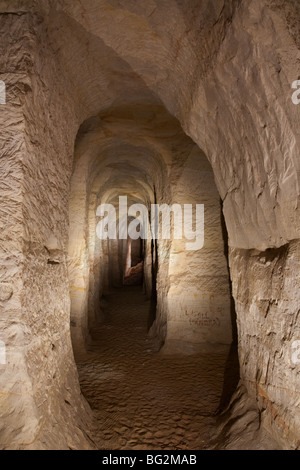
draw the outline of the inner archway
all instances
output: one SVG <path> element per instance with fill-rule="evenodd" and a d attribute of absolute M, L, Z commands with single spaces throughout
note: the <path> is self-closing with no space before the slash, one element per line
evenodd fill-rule
<path fill-rule="evenodd" d="M 69 247 L 71 299 L 71 328 L 73 344 L 85 396 L 101 420 L 96 401 L 88 394 L 93 385 L 88 384 L 89 356 L 93 351 L 98 353 L 98 368 L 102 350 L 106 362 L 114 361 L 121 347 L 122 355 L 116 360 L 128 362 L 127 353 L 131 358 L 136 357 L 134 347 L 140 348 L 139 355 L 146 355 L 151 376 L 152 360 L 161 371 L 161 387 L 168 375 L 167 370 L 171 363 L 173 374 L 182 372 L 181 366 L 190 370 L 193 363 L 193 373 L 186 375 L 187 403 L 197 408 L 192 382 L 200 377 L 206 377 L 205 383 L 210 383 L 214 376 L 208 377 L 213 363 L 218 371 L 212 402 L 206 404 L 210 408 L 209 419 L 219 410 L 224 392 L 226 365 L 233 339 L 232 302 L 228 267 L 227 244 L 222 225 L 222 209 L 211 166 L 203 153 L 183 131 L 178 121 L 160 105 L 137 106 L 112 109 L 83 123 L 76 140 L 75 162 L 71 184 L 70 213 L 70 243 Z M 191 208 L 192 221 L 190 230 L 198 229 L 197 210 L 204 205 L 205 232 L 201 246 L 187 237 L 186 228 L 187 209 Z M 151 224 L 154 209 L 158 211 L 157 220 L 162 223 L 167 220 L 180 223 L 183 237 L 177 237 L 175 228 L 170 226 L 169 232 L 160 226 L 156 235 Z M 133 332 L 128 343 L 119 336 L 128 329 L 127 320 Z M 190 421 L 185 432 L 188 440 L 193 434 Z M 138 237 L 131 238 L 128 234 L 132 225 Z M 200 380 L 198 395 L 207 393 Z M 106 390 L 107 398 L 116 391 L 111 383 L 111 390 Z M 111 348 L 103 337 L 110 336 Z M 148 382 L 148 375 L 143 372 L 144 381 Z M 149 393 L 156 393 L 149 384 Z M 182 210 L 179 218 L 175 210 Z M 205 361 L 211 364 L 207 370 Z M 99 369 L 98 388 L 101 374 Z"/>

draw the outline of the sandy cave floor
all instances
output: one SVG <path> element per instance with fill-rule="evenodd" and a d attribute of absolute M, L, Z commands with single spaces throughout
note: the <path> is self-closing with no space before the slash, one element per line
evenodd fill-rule
<path fill-rule="evenodd" d="M 223 389 L 226 354 L 218 352 L 212 353 L 197 353 L 186 355 L 167 355 L 157 351 L 154 340 L 148 337 L 150 303 L 143 294 L 139 286 L 131 286 L 116 290 L 105 298 L 105 318 L 103 322 L 96 325 L 92 332 L 92 341 L 87 355 L 77 360 L 78 369 L 82 392 L 93 410 L 96 421 L 96 429 L 93 437 L 98 449 L 109 450 L 143 450 L 192 450 L 209 448 L 216 431 L 217 418 L 216 413 L 219 407 Z"/>

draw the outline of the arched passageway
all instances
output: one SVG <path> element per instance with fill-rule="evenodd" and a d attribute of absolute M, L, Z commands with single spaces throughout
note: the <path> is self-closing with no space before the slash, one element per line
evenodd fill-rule
<path fill-rule="evenodd" d="M 108 111 L 109 119 L 104 115 L 91 119 L 92 127 L 85 123 L 77 138 L 73 175 L 71 180 L 69 253 L 71 296 L 71 320 L 74 326 L 73 336 L 75 349 L 81 345 L 83 349 L 88 327 L 88 317 L 95 318 L 96 311 L 101 309 L 101 296 L 113 283 L 111 279 L 122 278 L 127 244 L 127 232 L 120 237 L 120 226 L 113 234 L 113 239 L 98 239 L 97 227 L 105 213 L 100 214 L 99 207 L 104 204 L 111 204 L 116 212 L 116 217 L 120 217 L 123 200 L 125 213 L 132 211 L 129 216 L 139 216 L 136 204 L 141 203 L 148 212 L 147 219 L 151 222 L 152 205 L 156 204 L 160 211 L 167 203 L 171 213 L 178 205 L 182 210 L 180 222 L 183 236 L 179 238 L 170 225 L 170 234 L 159 232 L 156 240 L 151 233 L 151 223 L 147 226 L 144 238 L 144 292 L 151 298 L 153 283 L 158 295 L 157 318 L 154 327 L 161 340 L 171 346 L 173 339 L 187 341 L 193 343 L 230 344 L 232 340 L 232 325 L 230 313 L 230 286 L 221 219 L 221 205 L 212 170 L 204 154 L 182 130 L 179 123 L 162 106 L 148 105 Z M 193 219 L 195 232 L 196 206 L 204 205 L 205 234 L 200 234 L 200 220 L 197 220 L 199 236 L 204 235 L 201 243 L 194 235 L 185 237 L 185 211 L 187 204 L 194 210 Z M 160 212 L 160 222 L 165 222 L 164 215 Z M 178 222 L 175 215 L 172 222 Z"/>
<path fill-rule="evenodd" d="M 71 298 L 71 332 L 82 390 L 97 418 L 97 445 L 118 448 L 181 448 L 208 447 L 216 433 L 217 420 L 215 416 L 221 407 L 225 407 L 238 381 L 238 368 L 231 368 L 229 385 L 225 363 L 238 364 L 229 352 L 237 351 L 232 332 L 236 327 L 233 311 L 227 258 L 228 242 L 222 222 L 222 209 L 211 167 L 204 154 L 182 130 L 180 124 L 161 106 L 148 104 L 110 110 L 84 123 L 76 139 L 74 168 L 71 181 L 69 250 Z M 192 238 L 186 233 L 188 204 L 193 210 Z M 196 208 L 204 206 L 205 234 Z M 154 235 L 153 223 L 154 207 L 158 212 L 158 233 Z M 184 229 L 181 239 L 177 233 L 180 223 Z M 180 219 L 175 209 L 182 211 Z M 132 269 L 132 256 L 135 261 Z"/>
<path fill-rule="evenodd" d="M 82 396 L 73 351 L 78 361 L 85 353 L 95 321 L 105 323 L 105 298 L 111 291 L 112 281 L 121 275 L 120 249 L 96 237 L 97 207 L 103 203 L 117 205 L 120 196 L 128 195 L 129 204 L 205 204 L 205 244 L 201 250 L 185 250 L 185 240 L 172 239 L 143 244 L 143 291 L 156 306 L 150 333 L 160 354 L 170 355 L 187 345 L 222 345 L 228 348 L 232 340 L 232 291 L 236 313 L 240 380 L 222 436 L 224 448 L 248 445 L 249 435 L 229 426 L 237 418 L 243 429 L 254 423 L 250 441 L 269 446 L 261 437 L 269 434 L 279 448 L 298 449 L 300 444 L 299 379 L 299 173 L 299 107 L 291 97 L 298 82 L 299 30 L 299 5 L 293 0 L 173 0 L 144 2 L 111 0 L 80 0 L 2 1 L 0 8 L 1 56 L 1 79 L 5 84 L 5 104 L 1 104 L 0 217 L 0 290 L 2 359 L 0 364 L 1 400 L 1 449 L 93 448 L 91 420 L 94 416 Z M 228 235 L 224 237 L 220 206 Z"/>

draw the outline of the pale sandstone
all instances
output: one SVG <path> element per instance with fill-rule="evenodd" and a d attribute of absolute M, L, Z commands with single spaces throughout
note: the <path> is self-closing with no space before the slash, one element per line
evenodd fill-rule
<path fill-rule="evenodd" d="M 229 289 L 220 223 L 213 214 L 219 213 L 218 192 L 222 199 L 230 249 L 230 270 L 237 315 L 241 379 L 250 398 L 254 400 L 264 425 L 284 448 L 299 448 L 300 430 L 299 403 L 299 364 L 291 364 L 291 341 L 299 339 L 299 164 L 299 108 L 291 102 L 291 83 L 299 77 L 299 5 L 293 1 L 241 0 L 221 0 L 149 2 L 89 0 L 2 1 L 0 5 L 0 44 L 1 79 L 7 83 L 7 105 L 1 105 L 0 215 L 1 295 L 0 340 L 7 345 L 8 364 L 1 371 L 1 448 L 86 448 L 92 446 L 85 433 L 89 426 L 89 411 L 80 394 L 70 335 L 70 307 L 74 347 L 83 348 L 88 335 L 88 321 L 93 321 L 101 305 L 97 292 L 105 292 L 109 286 L 109 248 L 95 239 L 95 209 L 100 201 L 113 201 L 120 189 L 131 194 L 132 199 L 153 202 L 153 182 L 156 186 L 158 201 L 171 202 L 177 198 L 194 200 L 195 195 L 211 209 L 211 224 L 207 227 L 208 245 L 194 256 L 182 252 L 175 242 L 158 244 L 158 315 L 153 331 L 162 340 L 187 338 L 192 341 L 230 343 Z M 200 305 L 219 329 L 188 328 L 190 321 L 197 325 L 207 317 L 199 317 Z M 151 293 L 151 253 L 148 246 L 145 265 L 146 291 Z M 192 276 L 182 269 L 183 263 L 190 263 Z M 128 175 L 127 184 L 119 186 L 124 175 Z M 129 193 L 133 186 L 137 188 L 137 195 Z M 74 148 L 76 134 L 83 123 Z"/>

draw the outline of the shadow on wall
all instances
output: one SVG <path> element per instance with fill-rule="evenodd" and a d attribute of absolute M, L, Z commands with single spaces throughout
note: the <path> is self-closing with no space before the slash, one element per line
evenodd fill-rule
<path fill-rule="evenodd" d="M 218 413 L 222 413 L 226 409 L 230 402 L 231 398 L 236 390 L 239 382 L 240 376 L 238 352 L 238 344 L 237 321 L 234 299 L 232 293 L 232 284 L 230 275 L 229 260 L 228 234 L 223 213 L 222 200 L 220 200 L 221 208 L 220 215 L 221 213 L 221 223 L 224 245 L 224 254 L 227 260 L 228 273 L 230 288 L 230 310 L 232 329 L 232 343 L 229 352 L 225 367 L 224 375 L 223 388 L 219 406 Z"/>

